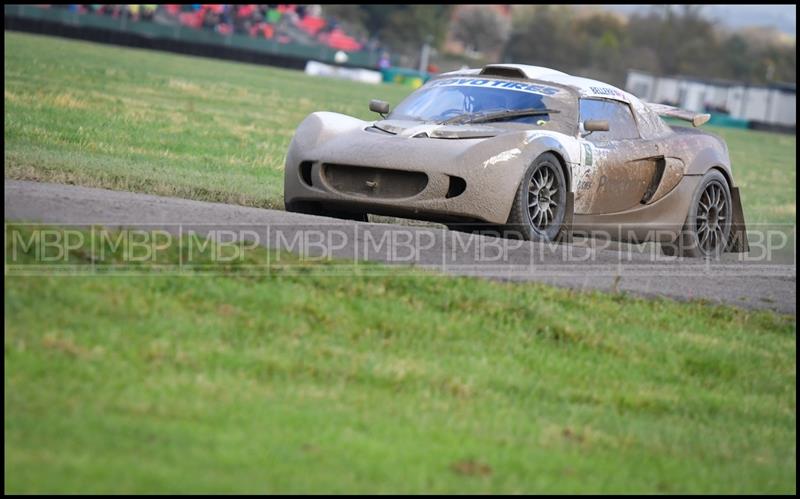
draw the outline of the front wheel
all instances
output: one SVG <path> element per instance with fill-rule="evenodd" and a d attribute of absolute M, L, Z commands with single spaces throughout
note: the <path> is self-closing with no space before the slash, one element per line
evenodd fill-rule
<path fill-rule="evenodd" d="M 524 175 L 516 193 L 508 221 L 509 228 L 518 233 L 526 240 L 542 240 L 552 241 L 556 239 L 561 231 L 565 216 L 567 201 L 567 193 L 565 177 L 558 158 L 553 153 L 543 153 L 529 166 Z"/>
<path fill-rule="evenodd" d="M 730 189 L 724 176 L 717 170 L 710 170 L 702 179 L 693 196 L 687 217 L 680 235 L 673 243 L 661 246 L 666 255 L 680 255 L 686 257 L 695 257 L 708 258 L 717 256 L 726 249 L 730 239 L 732 219 L 732 206 Z"/>

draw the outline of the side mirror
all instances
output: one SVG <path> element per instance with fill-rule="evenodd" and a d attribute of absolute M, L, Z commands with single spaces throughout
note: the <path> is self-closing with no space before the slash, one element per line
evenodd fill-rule
<path fill-rule="evenodd" d="M 385 101 L 373 99 L 369 103 L 369 110 L 379 114 L 383 117 L 390 112 L 390 104 Z"/>
<path fill-rule="evenodd" d="M 584 131 L 589 133 L 594 132 L 606 132 L 610 129 L 608 120 L 585 120 L 583 124 Z"/>

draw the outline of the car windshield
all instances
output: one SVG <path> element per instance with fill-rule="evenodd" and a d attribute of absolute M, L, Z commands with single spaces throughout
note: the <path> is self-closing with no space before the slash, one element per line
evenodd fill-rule
<path fill-rule="evenodd" d="M 512 81 L 476 78 L 449 78 L 432 81 L 409 96 L 390 114 L 389 119 L 410 120 L 443 123 L 470 123 L 470 116 L 475 116 L 476 121 L 480 121 L 480 116 L 492 115 L 492 121 L 500 121 L 544 125 L 551 119 L 551 114 L 558 112 L 557 101 L 548 97 L 560 91 L 553 87 Z"/>

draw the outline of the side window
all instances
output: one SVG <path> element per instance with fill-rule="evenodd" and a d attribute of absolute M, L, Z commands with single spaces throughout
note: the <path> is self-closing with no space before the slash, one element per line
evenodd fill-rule
<path fill-rule="evenodd" d="M 616 101 L 599 99 L 580 99 L 580 120 L 608 120 L 610 129 L 608 132 L 594 132 L 587 136 L 587 140 L 594 142 L 600 142 L 612 140 L 639 138 L 639 134 L 637 126 L 629 106 L 625 103 Z"/>

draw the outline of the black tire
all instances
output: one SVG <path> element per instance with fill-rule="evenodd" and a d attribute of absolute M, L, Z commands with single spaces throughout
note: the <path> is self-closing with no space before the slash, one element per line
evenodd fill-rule
<path fill-rule="evenodd" d="M 717 257 L 727 248 L 730 238 L 733 214 L 732 198 L 727 180 L 719 170 L 713 169 L 704 175 L 693 196 L 685 222 L 678 238 L 671 243 L 662 245 L 662 250 L 666 255 L 699 258 L 708 258 Z"/>
<path fill-rule="evenodd" d="M 318 203 L 312 202 L 285 203 L 285 210 L 289 212 L 300 213 L 318 216 L 322 216 L 355 221 L 368 222 L 367 213 L 342 210 L 326 209 Z"/>
<path fill-rule="evenodd" d="M 508 230 L 527 240 L 538 240 L 555 241 L 561 231 L 566 212 L 567 196 L 566 181 L 559 159 L 552 153 L 543 153 L 528 167 L 517 190 L 507 224 Z"/>

